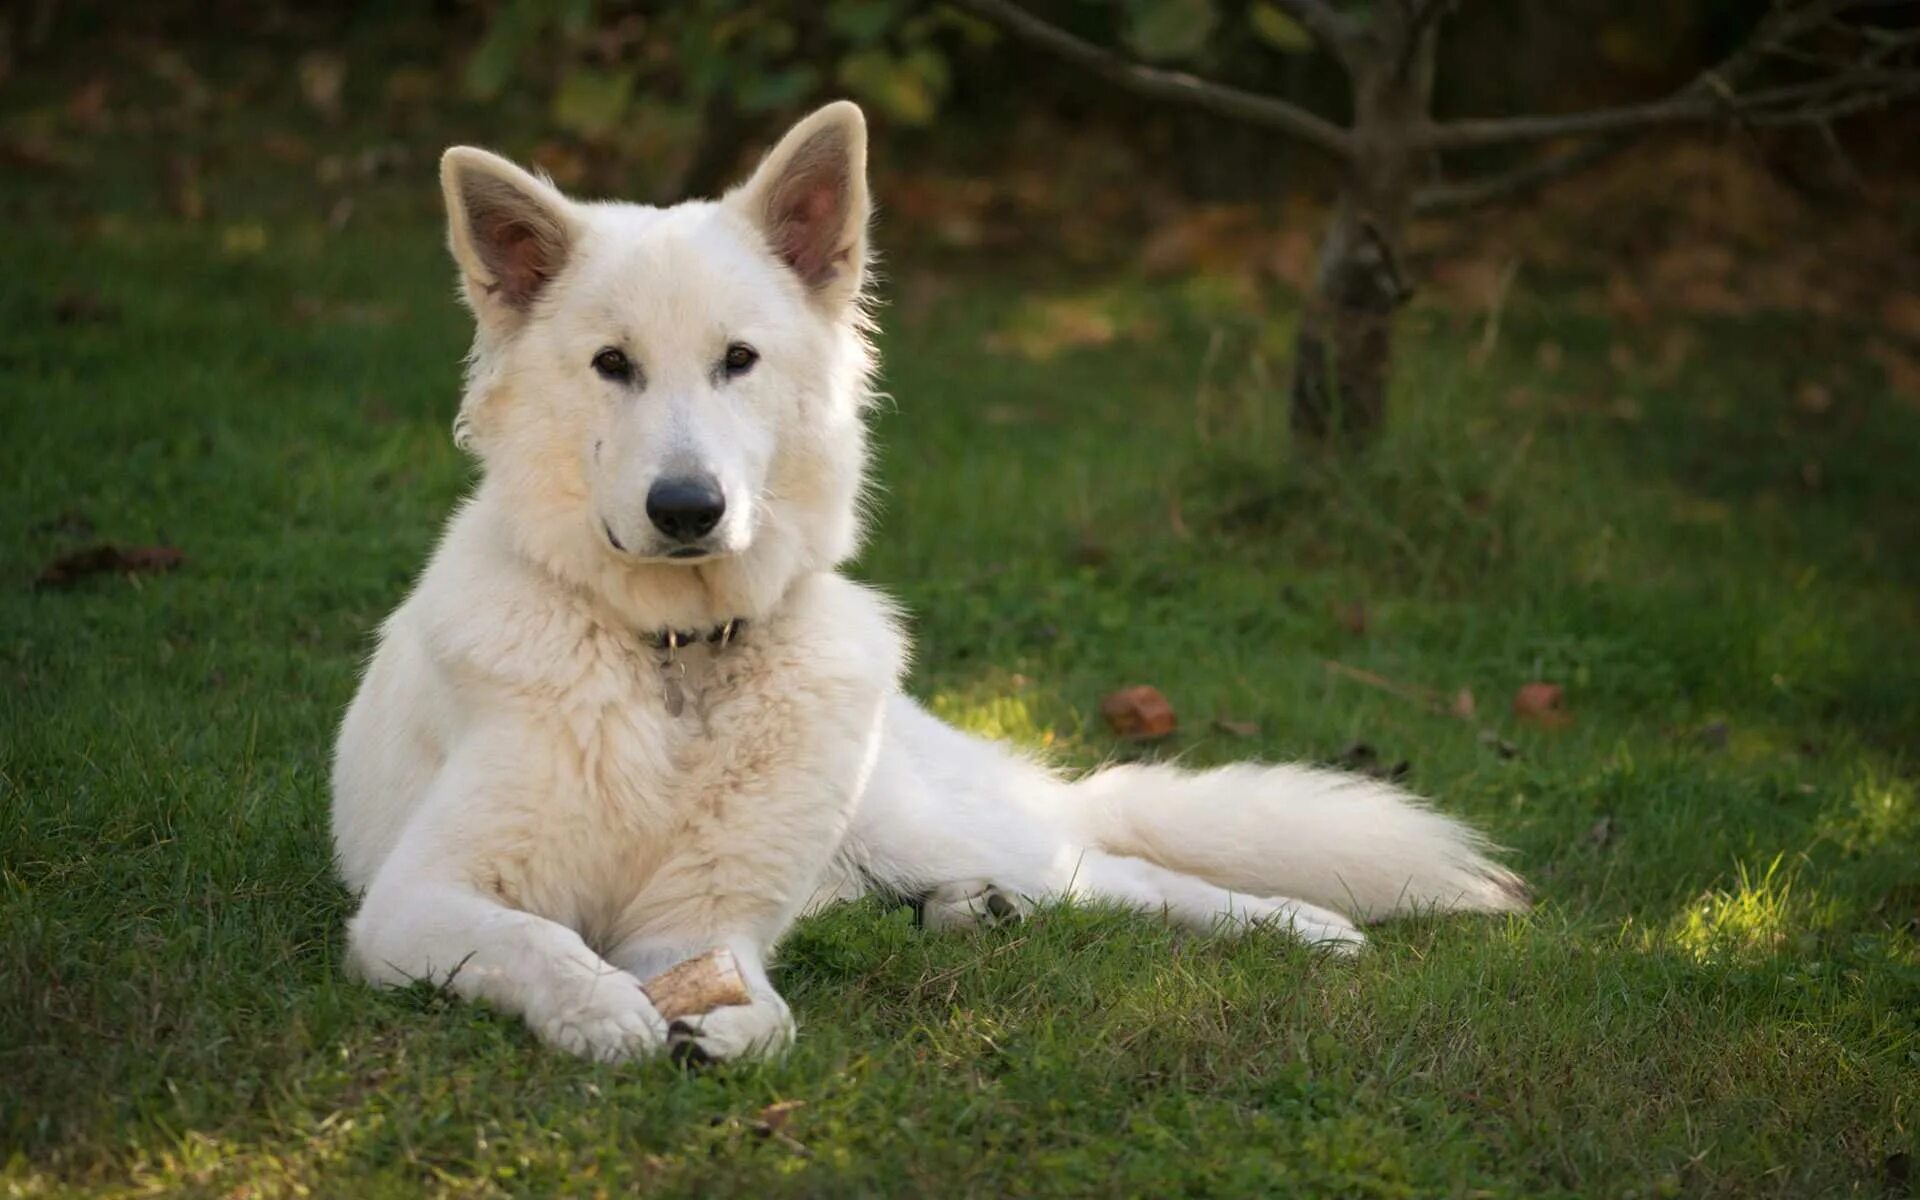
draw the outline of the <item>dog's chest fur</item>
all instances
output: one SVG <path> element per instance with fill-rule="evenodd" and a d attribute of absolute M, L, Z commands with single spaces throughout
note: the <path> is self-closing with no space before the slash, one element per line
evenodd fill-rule
<path fill-rule="evenodd" d="M 834 578 L 829 584 L 803 584 L 778 612 L 759 620 L 725 648 L 703 644 L 668 655 L 655 647 L 651 633 L 613 625 L 581 608 L 550 618 L 507 648 L 496 641 L 491 662 L 463 664 L 488 676 L 487 693 L 545 732 L 532 742 L 546 748 L 546 762 L 522 762 L 526 787 L 497 793 L 477 823 L 488 828 L 475 842 L 474 881 L 509 904 L 569 924 L 597 945 L 610 946 L 657 925 L 694 922 L 687 912 L 747 886 L 741 879 L 781 877 L 781 860 L 838 833 L 849 819 L 861 768 L 857 714 L 866 711 L 877 738 L 879 699 L 894 686 L 901 652 L 885 611 L 859 612 L 865 592 Z M 850 747 L 821 759 L 822 744 Z M 845 643 L 848 628 L 868 646 Z"/>

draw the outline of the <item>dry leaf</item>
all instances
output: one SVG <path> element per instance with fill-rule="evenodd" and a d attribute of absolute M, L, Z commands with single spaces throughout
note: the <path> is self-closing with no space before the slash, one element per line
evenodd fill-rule
<path fill-rule="evenodd" d="M 1477 709 L 1476 701 L 1473 692 L 1469 689 L 1463 687 L 1456 692 L 1450 704 L 1450 710 L 1453 716 L 1463 720 L 1471 720 L 1475 717 Z"/>
<path fill-rule="evenodd" d="M 1561 728 L 1571 723 L 1571 715 L 1564 709 L 1564 687 L 1555 683 L 1531 682 L 1521 686 L 1516 692 L 1513 701 L 1513 711 L 1521 720 L 1550 728 Z"/>
<path fill-rule="evenodd" d="M 45 565 L 36 580 L 36 586 L 54 588 L 69 586 L 88 576 L 104 573 L 163 572 L 175 569 L 184 561 L 184 555 L 179 549 L 168 546 L 121 547 L 108 543 L 101 543 L 54 559 Z"/>
<path fill-rule="evenodd" d="M 1338 602 L 1334 607 L 1334 616 L 1338 624 L 1349 633 L 1357 636 L 1367 634 L 1370 624 L 1370 611 L 1364 601 Z"/>
<path fill-rule="evenodd" d="M 1101 703 L 1102 715 L 1116 734 L 1129 740 L 1138 741 L 1154 740 L 1172 734 L 1177 727 L 1176 715 L 1170 703 L 1163 694 L 1150 685 L 1137 685 L 1110 694 Z"/>
<path fill-rule="evenodd" d="M 1218 716 L 1213 721 L 1214 727 L 1222 732 L 1241 738 L 1253 738 L 1259 736 L 1260 728 L 1257 723 L 1232 719 L 1224 716 Z"/>

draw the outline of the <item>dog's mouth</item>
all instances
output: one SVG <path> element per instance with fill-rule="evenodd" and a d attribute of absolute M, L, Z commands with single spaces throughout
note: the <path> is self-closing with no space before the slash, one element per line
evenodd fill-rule
<path fill-rule="evenodd" d="M 690 566 L 728 556 L 727 552 L 707 545 L 683 544 L 663 548 L 655 547 L 646 552 L 631 551 L 614 531 L 610 523 L 602 519 L 602 531 L 607 543 L 614 551 L 637 561 L 648 561 Z"/>

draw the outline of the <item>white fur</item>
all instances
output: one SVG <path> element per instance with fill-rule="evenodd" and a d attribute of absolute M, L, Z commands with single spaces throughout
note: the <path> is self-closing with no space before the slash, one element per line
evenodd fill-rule
<path fill-rule="evenodd" d="M 484 151 L 453 149 L 444 162 L 452 247 L 477 324 L 457 433 L 484 463 L 483 480 L 454 516 L 414 592 L 388 621 L 336 747 L 333 820 L 339 871 L 365 897 L 349 931 L 352 962 L 381 985 L 427 978 L 520 1015 L 549 1043 L 605 1060 L 636 1056 L 682 1040 L 715 1058 L 777 1051 L 792 1038 L 792 1018 L 765 972 L 774 944 L 805 907 L 875 888 L 922 900 L 935 927 L 1015 914 L 1048 897 L 1079 896 L 1167 914 L 1199 929 L 1274 924 L 1310 942 L 1351 949 L 1363 939 L 1351 921 L 1416 908 L 1503 910 L 1523 903 L 1514 877 L 1486 859 L 1476 834 L 1384 784 L 1299 768 L 1241 766 L 1198 775 L 1161 767 L 1112 769 L 1076 783 L 939 723 L 900 692 L 907 643 L 885 598 L 834 573 L 857 546 L 870 358 L 860 300 L 866 266 L 865 128 L 857 108 L 841 102 L 798 124 L 746 185 L 722 200 L 661 208 L 578 202 Z M 669 1030 L 637 981 L 718 944 L 734 949 L 755 999 Z M 646 514 L 647 488 L 666 473 L 698 468 L 720 482 L 728 512 L 695 562 L 670 561 Z M 737 642 L 681 649 L 668 667 L 649 640 L 660 630 L 702 630 L 745 617 Z M 611 383 L 589 364 L 607 346 L 622 347 L 642 369 L 633 386 Z M 716 369 L 732 343 L 755 347 L 759 362 L 738 377 Z M 690 697 L 677 714 L 667 695 L 667 670 Z"/>

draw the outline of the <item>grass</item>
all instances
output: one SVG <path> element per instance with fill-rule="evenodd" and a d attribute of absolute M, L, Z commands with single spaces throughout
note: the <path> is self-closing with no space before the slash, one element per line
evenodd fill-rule
<path fill-rule="evenodd" d="M 1268 936 L 1229 943 L 1102 911 L 1054 909 L 1014 930 L 928 937 L 902 912 L 858 904 L 803 923 L 785 945 L 779 976 L 804 1032 L 785 1062 L 685 1074 L 667 1063 L 598 1067 L 541 1050 L 518 1023 L 423 992 L 378 995 L 342 977 L 341 929 L 352 903 L 328 872 L 326 753 L 373 626 L 400 597 L 471 471 L 447 437 L 465 337 L 424 172 L 366 189 L 343 232 L 295 181 L 234 170 L 201 223 L 157 216 L 152 162 L 136 158 L 5 185 L 11 229 L 0 296 L 0 714 L 0 1189 L 10 1195 L 799 1194 L 1875 1195 L 1903 1189 L 1920 1127 L 1920 614 L 1920 478 L 1911 469 L 1920 416 L 1887 393 L 1846 327 L 1758 318 L 1700 323 L 1697 350 L 1674 371 L 1624 367 L 1619 345 L 1652 363 L 1662 331 L 1614 327 L 1579 303 L 1577 280 L 1522 287 L 1485 362 L 1466 353 L 1481 332 L 1436 309 L 1409 315 L 1392 434 L 1371 456 L 1346 464 L 1290 454 L 1273 382 L 1289 317 L 1215 285 L 1030 271 L 903 276 L 885 342 L 890 402 L 876 418 L 884 504 L 858 572 L 903 598 L 920 633 L 915 690 L 951 719 L 1090 765 L 1125 753 L 1098 724 L 1101 694 L 1143 680 L 1168 693 L 1185 721 L 1169 752 L 1200 764 L 1246 757 L 1333 759 L 1355 740 L 1410 765 L 1410 783 L 1492 831 L 1543 898 L 1526 919 L 1399 922 L 1355 963 L 1322 960 Z M 35 589 L 40 564 L 95 537 L 184 548 L 180 571 Z M 1067 305 L 1118 314 L 1115 345 L 988 354 Z M 1327 672 L 1324 659 L 1480 701 L 1467 723 Z M 1564 683 L 1574 723 L 1554 731 L 1516 724 L 1505 699 L 1530 679 Z M 1837 381 L 1831 410 L 1797 409 L 1794 384 L 1810 372 Z"/>

